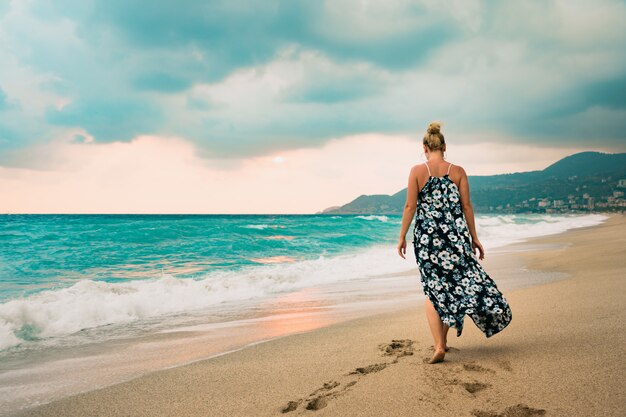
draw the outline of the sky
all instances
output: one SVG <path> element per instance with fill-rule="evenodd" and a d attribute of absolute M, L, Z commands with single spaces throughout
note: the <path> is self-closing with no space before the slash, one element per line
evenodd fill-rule
<path fill-rule="evenodd" d="M 411 166 L 425 161 L 420 141 L 430 120 L 441 120 L 448 148 L 446 159 L 463 167 L 470 176 L 542 169 L 563 157 L 579 151 L 626 152 L 626 1 L 539 1 L 509 2 L 465 0 L 379 1 L 333 0 L 326 1 L 88 0 L 0 0 L 0 213 L 310 213 L 346 203 L 363 194 L 392 194 L 405 187 Z"/>

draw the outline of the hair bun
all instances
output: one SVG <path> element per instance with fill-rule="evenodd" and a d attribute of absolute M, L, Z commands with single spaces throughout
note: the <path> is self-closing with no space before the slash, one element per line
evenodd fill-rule
<path fill-rule="evenodd" d="M 441 123 L 439 122 L 431 122 L 428 127 L 426 131 L 430 134 L 436 134 L 440 133 L 441 129 Z"/>

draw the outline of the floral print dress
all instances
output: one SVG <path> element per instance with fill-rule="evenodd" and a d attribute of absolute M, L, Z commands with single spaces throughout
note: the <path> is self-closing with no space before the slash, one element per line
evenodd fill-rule
<path fill-rule="evenodd" d="M 449 177 L 450 165 L 447 174 L 442 177 L 432 177 L 427 163 L 429 179 L 418 194 L 418 202 L 415 222 L 413 243 L 422 286 L 425 294 L 431 301 L 444 324 L 457 328 L 457 337 L 462 334 L 465 314 L 469 315 L 477 327 L 489 338 L 503 329 L 511 322 L 512 315 L 510 307 L 494 282 L 484 270 L 472 248 L 471 238 L 461 204 L 459 189 Z"/>

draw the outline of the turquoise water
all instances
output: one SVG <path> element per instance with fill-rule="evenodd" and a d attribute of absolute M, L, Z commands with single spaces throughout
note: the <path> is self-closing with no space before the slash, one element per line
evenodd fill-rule
<path fill-rule="evenodd" d="M 182 316 L 217 308 L 227 303 L 231 305 L 328 284 L 351 281 L 416 269 L 411 246 L 411 229 L 407 235 L 409 260 L 402 260 L 396 253 L 396 244 L 401 222 L 401 216 L 350 215 L 0 215 L 0 350 L 76 335 L 88 329 L 104 329 L 99 333 L 106 339 L 108 326 L 129 324 L 135 326 L 149 320 L 160 322 L 173 315 Z M 601 215 L 557 216 L 535 215 L 508 215 L 504 216 L 477 216 L 477 228 L 483 245 L 489 250 L 531 237 L 560 232 L 571 228 L 596 224 L 606 219 Z"/>
<path fill-rule="evenodd" d="M 212 271 L 233 271 L 270 262 L 272 257 L 287 257 L 295 261 L 329 256 L 374 244 L 394 243 L 397 236 L 399 219 L 384 216 L 244 215 L 0 215 L 0 301 L 33 294 L 42 290 L 66 287 L 84 279 L 113 283 L 137 279 L 152 279 L 167 274 L 180 278 L 196 278 Z"/>

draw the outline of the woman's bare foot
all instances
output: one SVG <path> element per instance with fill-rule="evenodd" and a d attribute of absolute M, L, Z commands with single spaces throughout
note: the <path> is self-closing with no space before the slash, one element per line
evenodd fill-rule
<path fill-rule="evenodd" d="M 444 352 L 448 352 L 450 349 L 450 347 L 449 346 L 445 346 L 444 350 L 446 351 Z M 430 348 L 431 350 L 435 350 L 434 346 L 431 345 Z"/>
<path fill-rule="evenodd" d="M 445 354 L 446 350 L 444 349 L 440 349 L 440 348 L 435 350 L 435 352 L 433 356 L 428 363 L 431 364 L 442 362 L 444 361 Z"/>

